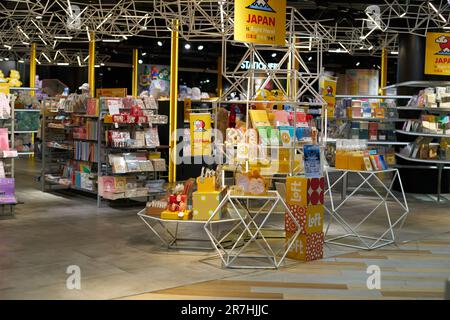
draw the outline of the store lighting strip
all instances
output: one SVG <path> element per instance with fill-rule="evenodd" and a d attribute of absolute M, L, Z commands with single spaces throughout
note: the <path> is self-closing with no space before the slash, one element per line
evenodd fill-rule
<path fill-rule="evenodd" d="M 50 64 L 51 62 L 51 61 L 49 57 L 44 53 L 42 51 L 42 55 Z"/>
<path fill-rule="evenodd" d="M 37 23 L 33 20 L 31 20 L 32 24 L 38 29 L 41 34 L 44 34 L 43 30 L 41 29 Z"/>
<path fill-rule="evenodd" d="M 27 40 L 30 40 L 29 36 L 24 32 L 20 26 L 18 26 L 17 29 L 25 36 Z"/>
<path fill-rule="evenodd" d="M 48 44 L 40 35 L 38 36 L 42 42 L 46 45 L 48 45 Z"/>
<path fill-rule="evenodd" d="M 74 38 L 71 36 L 55 36 L 54 39 L 63 40 L 70 40 Z"/>
<path fill-rule="evenodd" d="M 81 60 L 79 55 L 77 55 L 77 59 L 79 67 L 82 67 Z"/>
<path fill-rule="evenodd" d="M 69 66 L 70 64 L 66 62 L 61 62 L 56 64 L 59 66 Z"/>
<path fill-rule="evenodd" d="M 428 2 L 429 6 L 434 10 L 443 21 L 443 22 L 447 22 L 447 21 L 444 17 L 434 5 L 432 2 Z"/>
<path fill-rule="evenodd" d="M 86 26 L 86 30 L 87 36 L 89 41 L 91 41 L 91 36 L 89 30 L 89 28 L 90 27 Z"/>

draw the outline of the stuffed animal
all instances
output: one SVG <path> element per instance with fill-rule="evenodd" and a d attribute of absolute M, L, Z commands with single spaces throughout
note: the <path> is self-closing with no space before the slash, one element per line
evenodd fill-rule
<path fill-rule="evenodd" d="M 9 86 L 12 87 L 20 87 L 22 86 L 22 82 L 20 80 L 20 74 L 17 70 L 11 69 L 10 72 L 9 78 L 7 78 Z"/>

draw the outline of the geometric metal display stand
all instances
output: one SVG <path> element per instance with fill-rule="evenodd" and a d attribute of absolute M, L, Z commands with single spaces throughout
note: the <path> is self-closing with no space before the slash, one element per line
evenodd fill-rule
<path fill-rule="evenodd" d="M 229 191 L 204 227 L 212 243 L 219 255 L 224 267 L 229 268 L 254 269 L 278 269 L 283 262 L 288 252 L 301 232 L 300 226 L 291 211 L 277 191 L 269 191 L 265 196 L 233 195 Z M 276 249 L 273 240 L 269 242 L 263 232 L 265 226 L 275 209 L 281 203 L 288 214 L 296 225 L 297 231 L 287 243 L 283 237 L 281 247 Z M 233 215 L 237 216 L 240 221 L 230 232 L 238 232 L 237 238 L 231 246 L 225 247 L 223 242 L 225 238 L 223 237 L 219 239 L 213 234 L 212 228 L 215 224 L 220 223 L 220 220 L 213 221 L 215 216 L 219 214 L 226 205 Z M 261 204 L 258 210 L 254 211 L 250 209 L 250 203 L 256 201 Z"/>
<path fill-rule="evenodd" d="M 327 188 L 325 195 L 329 195 L 331 208 L 325 207 L 325 211 L 329 213 L 330 217 L 325 234 L 325 243 L 339 245 L 358 249 L 371 250 L 395 243 L 395 227 L 400 224 L 398 230 L 401 229 L 407 217 L 409 210 L 400 175 L 398 169 L 390 169 L 379 171 L 362 171 L 344 170 L 332 168 L 327 168 L 325 171 L 327 182 Z M 351 211 L 346 207 L 352 199 L 356 199 L 356 194 L 364 188 L 368 189 L 379 202 L 356 224 L 352 225 L 349 221 L 348 217 L 356 215 L 353 207 Z M 386 218 L 387 229 L 382 229 L 378 232 L 372 229 L 371 232 L 377 232 L 377 236 L 371 236 L 363 235 L 360 229 L 373 216 L 379 211 L 384 211 Z M 361 181 L 351 193 L 345 195 L 339 200 L 333 195 L 333 191 L 338 184 L 348 179 L 350 175 Z M 345 234 L 327 238 L 330 228 L 334 222 L 345 230 Z M 390 203 L 396 203 L 401 211 L 400 215 L 394 222 L 389 206 Z M 400 200 L 393 192 L 392 188 L 397 179 L 401 190 L 401 195 Z M 379 174 L 392 174 L 392 178 L 387 186 L 380 178 Z M 360 244 L 352 244 L 344 241 L 349 238 Z M 339 175 L 333 182 L 330 177 L 331 173 Z M 381 210 L 377 210 L 384 206 Z"/>
<path fill-rule="evenodd" d="M 160 240 L 168 249 L 195 250 L 212 250 L 215 248 L 211 244 L 209 239 L 205 237 L 204 239 L 197 239 L 190 237 L 182 239 L 180 230 L 182 226 L 191 227 L 192 229 L 196 226 L 200 226 L 204 225 L 208 221 L 184 220 L 173 220 L 161 219 L 159 214 L 157 215 L 148 215 L 145 208 L 136 214 Z M 222 225 L 233 225 L 241 220 L 234 218 L 224 219 L 216 222 Z M 199 227 L 198 230 L 203 233 L 203 228 Z M 226 236 L 224 242 L 228 242 L 230 241 Z"/>

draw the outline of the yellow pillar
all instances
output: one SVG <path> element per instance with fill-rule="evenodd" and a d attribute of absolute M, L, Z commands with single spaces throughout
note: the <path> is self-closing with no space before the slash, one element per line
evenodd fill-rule
<path fill-rule="evenodd" d="M 221 97 L 223 92 L 223 76 L 222 71 L 223 68 L 222 57 L 218 57 L 218 77 L 217 81 L 218 97 Z"/>
<path fill-rule="evenodd" d="M 176 149 L 177 142 L 177 138 L 176 134 L 177 128 L 177 118 L 178 96 L 178 60 L 179 38 L 178 30 L 179 26 L 179 20 L 173 20 L 173 27 L 171 35 L 171 54 L 170 77 L 170 117 L 169 121 L 170 125 L 169 139 L 170 143 L 169 175 L 169 183 L 176 182 L 176 170 L 177 148 Z"/>
<path fill-rule="evenodd" d="M 138 49 L 133 49 L 133 55 L 132 64 L 133 68 L 132 73 L 132 96 L 137 96 L 138 94 Z"/>
<path fill-rule="evenodd" d="M 36 81 L 36 43 L 32 43 L 31 45 L 30 60 L 30 71 L 29 69 L 30 85 L 29 83 L 30 88 L 35 88 L 36 84 L 35 79 Z M 35 91 L 31 89 L 30 94 L 31 96 L 35 96 Z"/>
<path fill-rule="evenodd" d="M 380 87 L 381 85 L 380 91 L 382 95 L 385 95 L 386 94 L 385 90 L 381 89 L 387 86 L 387 72 L 388 60 L 388 56 L 386 48 L 384 48 L 382 49 L 381 66 L 381 80 Z"/>
<path fill-rule="evenodd" d="M 88 80 L 90 91 L 90 93 L 91 97 L 95 97 L 95 46 L 96 48 L 95 39 L 95 33 L 91 31 L 90 33 L 89 52 L 88 76 Z"/>

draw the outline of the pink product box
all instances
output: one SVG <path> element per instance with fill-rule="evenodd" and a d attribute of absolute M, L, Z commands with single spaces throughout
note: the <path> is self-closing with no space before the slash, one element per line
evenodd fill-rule
<path fill-rule="evenodd" d="M 0 203 L 5 204 L 10 204 L 15 203 L 17 202 L 15 196 L 15 180 L 12 178 L 4 178 L 0 179 Z"/>

